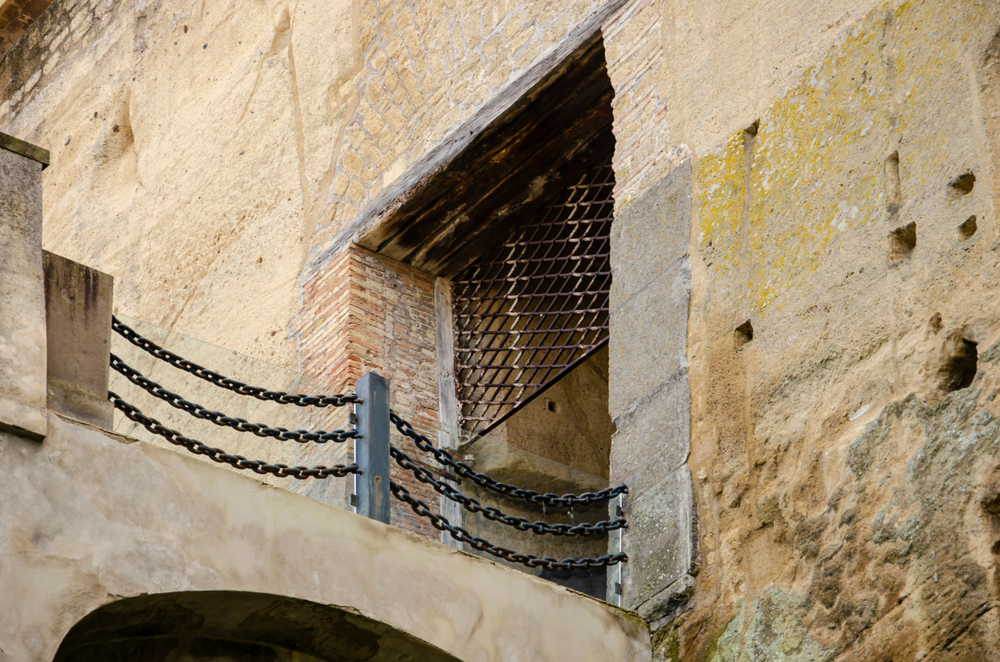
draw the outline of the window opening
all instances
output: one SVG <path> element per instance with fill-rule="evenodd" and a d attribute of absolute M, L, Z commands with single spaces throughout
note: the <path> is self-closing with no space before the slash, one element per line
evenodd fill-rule
<path fill-rule="evenodd" d="M 609 335 L 610 231 L 613 215 L 614 175 L 610 151 L 584 172 L 580 179 L 555 195 L 554 199 L 454 278 L 456 372 L 460 423 L 468 433 L 482 435 L 493 429 L 607 344 Z"/>

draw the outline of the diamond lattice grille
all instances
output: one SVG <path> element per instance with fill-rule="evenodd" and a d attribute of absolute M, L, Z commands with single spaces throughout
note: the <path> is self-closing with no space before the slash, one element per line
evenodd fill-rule
<path fill-rule="evenodd" d="M 496 245 L 454 279 L 455 339 L 458 395 L 462 428 L 476 434 L 486 433 L 608 342 L 608 298 L 610 287 L 609 235 L 613 217 L 614 174 L 610 162 L 591 167 L 577 183 L 566 188 L 549 204 L 539 210 L 531 220 Z"/>

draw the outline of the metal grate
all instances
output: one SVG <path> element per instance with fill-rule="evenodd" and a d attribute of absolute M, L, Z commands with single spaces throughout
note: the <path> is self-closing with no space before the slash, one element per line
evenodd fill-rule
<path fill-rule="evenodd" d="M 609 238 L 613 215 L 614 174 L 609 159 L 589 169 L 578 182 L 561 191 L 553 202 L 540 209 L 531 220 L 488 251 L 454 279 L 455 339 L 458 396 L 462 428 L 481 435 L 495 427 L 608 342 L 608 298 L 611 281 Z"/>

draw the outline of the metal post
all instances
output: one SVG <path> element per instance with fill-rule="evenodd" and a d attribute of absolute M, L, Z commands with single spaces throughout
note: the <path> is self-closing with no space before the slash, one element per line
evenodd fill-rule
<path fill-rule="evenodd" d="M 624 563 L 619 563 L 609 569 L 607 583 L 607 597 L 606 601 L 615 606 L 621 606 L 623 590 L 623 577 Z M 609 532 L 609 554 L 622 553 L 624 531 L 621 529 Z M 610 519 L 624 517 L 625 513 L 624 495 L 620 494 L 609 503 L 609 513 Z"/>
<path fill-rule="evenodd" d="M 390 428 L 389 411 L 389 391 L 387 381 L 377 373 L 368 372 L 355 384 L 355 392 L 364 402 L 355 406 L 357 428 L 361 436 L 355 439 L 355 460 L 362 473 L 356 479 L 356 512 L 361 515 L 388 524 L 390 520 L 389 432 Z"/>

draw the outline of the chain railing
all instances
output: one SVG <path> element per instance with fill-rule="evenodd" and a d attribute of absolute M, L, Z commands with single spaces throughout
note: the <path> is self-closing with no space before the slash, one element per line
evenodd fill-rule
<path fill-rule="evenodd" d="M 206 408 L 164 388 L 112 354 L 110 367 L 152 396 L 200 420 L 263 437 L 300 443 L 342 443 L 350 439 L 355 443 L 355 463 L 344 465 L 307 467 L 268 463 L 229 453 L 186 436 L 149 416 L 111 391 L 108 396 L 115 408 L 150 432 L 193 453 L 241 469 L 283 478 L 318 479 L 355 475 L 357 513 L 389 523 L 388 494 L 401 501 L 436 528 L 479 551 L 532 568 L 567 571 L 611 566 L 628 560 L 624 553 L 610 554 L 595 558 L 561 559 L 523 554 L 491 543 L 450 522 L 389 477 L 389 458 L 420 482 L 431 486 L 439 494 L 488 519 L 521 531 L 558 536 L 593 536 L 627 528 L 627 521 L 621 518 L 589 524 L 552 524 L 509 515 L 492 506 L 485 506 L 434 475 L 388 441 L 390 424 L 441 465 L 495 493 L 543 506 L 569 507 L 603 502 L 628 491 L 624 485 L 582 494 L 544 494 L 503 483 L 476 471 L 444 450 L 436 447 L 407 421 L 389 409 L 386 381 L 374 373 L 367 373 L 356 385 L 357 393 L 329 395 L 308 395 L 269 390 L 236 381 L 185 359 L 157 345 L 113 317 L 112 328 L 130 343 L 168 364 L 226 390 L 263 400 L 299 406 L 333 407 L 354 406 L 351 429 L 326 431 L 291 430 L 248 421 Z"/>

